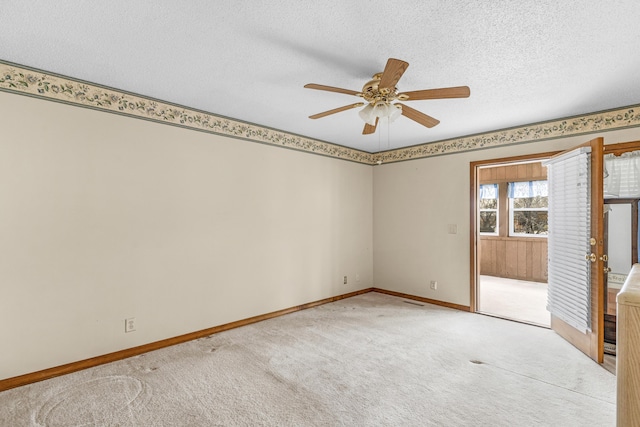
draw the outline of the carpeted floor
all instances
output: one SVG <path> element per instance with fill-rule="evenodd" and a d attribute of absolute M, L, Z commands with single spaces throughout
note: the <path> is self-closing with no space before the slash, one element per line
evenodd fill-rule
<path fill-rule="evenodd" d="M 547 308 L 548 284 L 490 276 L 480 275 L 478 287 L 478 311 L 491 315 L 546 327 L 550 327 L 551 316 Z"/>
<path fill-rule="evenodd" d="M 110 364 L 0 393 L 0 426 L 13 426 L 408 426 L 615 426 L 615 377 L 549 330 L 430 305 L 418 305 L 387 295 L 369 293 Z"/>

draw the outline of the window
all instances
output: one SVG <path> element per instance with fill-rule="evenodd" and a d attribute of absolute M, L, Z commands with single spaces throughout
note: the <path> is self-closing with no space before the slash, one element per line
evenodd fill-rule
<path fill-rule="evenodd" d="M 508 189 L 509 203 L 509 236 L 545 237 L 548 233 L 548 195 L 547 180 L 542 181 L 514 182 L 509 183 Z"/>
<path fill-rule="evenodd" d="M 480 185 L 479 216 L 479 228 L 480 234 L 487 235 L 498 235 L 498 184 L 486 184 L 484 185 Z"/>

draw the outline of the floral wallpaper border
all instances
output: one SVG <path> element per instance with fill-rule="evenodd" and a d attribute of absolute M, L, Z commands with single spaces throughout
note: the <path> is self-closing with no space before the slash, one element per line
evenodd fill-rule
<path fill-rule="evenodd" d="M 575 117 L 534 124 L 475 135 L 392 150 L 375 154 L 377 163 L 389 163 L 466 151 L 539 141 L 612 130 L 640 126 L 640 105 L 632 106 Z"/>
<path fill-rule="evenodd" d="M 367 164 L 374 164 L 373 154 L 366 152 L 252 124 L 204 112 L 91 83 L 85 82 L 6 62 L 0 60 L 0 90 L 85 107 L 197 130 L 321 155 Z"/>
<path fill-rule="evenodd" d="M 391 163 L 494 147 L 531 142 L 596 132 L 640 126 L 640 105 L 627 107 L 575 117 L 534 124 L 447 140 L 428 143 L 377 153 L 370 153 L 244 122 L 192 109 L 103 86 L 74 79 L 0 60 L 0 90 L 46 99 L 192 129 L 331 157 L 370 165 Z"/>

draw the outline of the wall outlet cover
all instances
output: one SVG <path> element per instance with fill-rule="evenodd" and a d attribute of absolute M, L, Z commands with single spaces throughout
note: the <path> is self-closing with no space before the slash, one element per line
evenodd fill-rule
<path fill-rule="evenodd" d="M 134 318 L 127 318 L 129 319 L 125 319 L 125 333 L 127 333 L 132 332 L 136 330 L 136 319 Z"/>

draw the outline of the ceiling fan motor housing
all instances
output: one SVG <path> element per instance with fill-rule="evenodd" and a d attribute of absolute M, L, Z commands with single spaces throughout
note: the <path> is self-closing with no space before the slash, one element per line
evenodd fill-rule
<path fill-rule="evenodd" d="M 381 80 L 382 73 L 378 73 L 373 76 L 373 79 L 369 81 L 363 86 L 361 96 L 369 103 L 373 105 L 379 102 L 389 103 L 397 99 L 404 100 L 403 96 L 398 94 L 398 91 L 396 87 L 390 88 L 380 88 L 379 84 Z"/>

